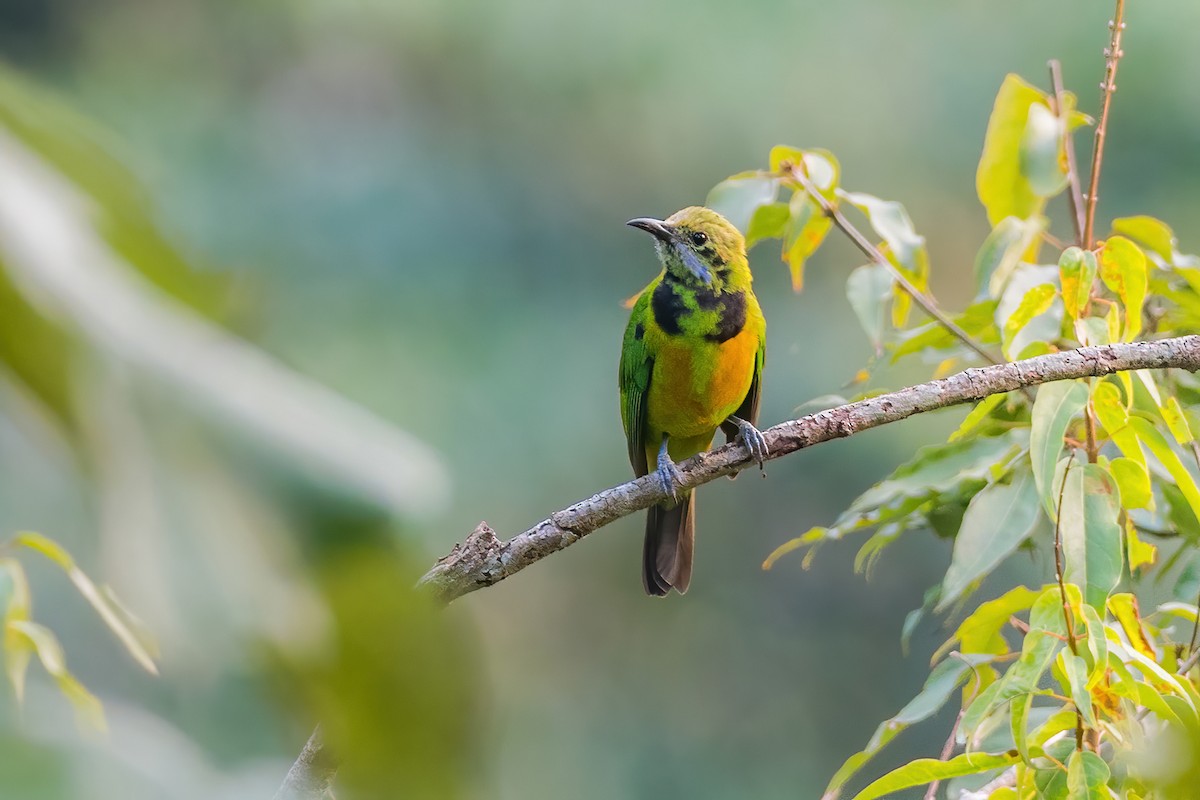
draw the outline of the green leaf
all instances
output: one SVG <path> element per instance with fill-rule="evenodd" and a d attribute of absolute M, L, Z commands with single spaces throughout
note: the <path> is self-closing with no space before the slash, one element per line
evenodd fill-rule
<path fill-rule="evenodd" d="M 882 354 L 884 333 L 886 322 L 886 305 L 891 293 L 892 278 L 888 271 L 878 264 L 872 264 L 859 267 L 852 271 L 847 281 L 847 297 L 861 325 L 878 354 Z"/>
<path fill-rule="evenodd" d="M 1010 707 L 1010 727 L 1015 747 L 1024 762 L 1029 763 L 1031 759 L 1027 738 L 1028 734 L 1027 721 L 1032 707 L 1033 695 L 1027 693 L 1012 700 Z"/>
<path fill-rule="evenodd" d="M 983 692 L 967 708 L 960 723 L 964 736 L 973 736 L 983 722 L 1000 706 L 1013 699 L 1037 690 L 1038 681 L 1048 668 L 1062 645 L 1062 636 L 1045 630 L 1031 629 L 1024 639 L 1020 656 L 1009 669 L 1001 680 Z"/>
<path fill-rule="evenodd" d="M 1032 319 L 1046 312 L 1050 307 L 1057 293 L 1056 288 L 1051 284 L 1039 284 L 1026 291 L 1016 309 L 1004 320 L 1002 330 L 1002 338 L 1005 356 L 1009 358 L 1014 357 L 1010 349 L 1016 337 Z"/>
<path fill-rule="evenodd" d="M 976 183 L 979 198 L 986 210 L 989 223 L 993 226 L 1011 215 L 1025 220 L 1040 213 L 1046 201 L 1036 193 L 1021 170 L 1021 145 L 1024 138 L 1031 108 L 1035 104 L 1047 105 L 1043 93 L 1010 73 L 1002 84 L 989 119 L 982 156 L 977 170 Z"/>
<path fill-rule="evenodd" d="M 852 800 L 874 800 L 909 788 L 926 785 L 934 781 L 975 774 L 1009 766 L 1018 762 L 1021 757 L 1014 751 L 1007 753 L 992 754 L 986 753 L 964 753 L 945 761 L 934 759 L 918 759 L 904 765 L 872 783 L 856 796 Z"/>
<path fill-rule="evenodd" d="M 1089 605 L 1083 605 L 1081 609 L 1087 630 L 1088 655 L 1090 655 L 1093 673 L 1103 676 L 1108 662 L 1107 640 L 1106 627 L 1099 613 L 1096 609 Z"/>
<path fill-rule="evenodd" d="M 779 238 L 783 236 L 790 218 L 790 207 L 788 203 L 778 202 L 772 202 L 757 207 L 754 211 L 746 230 L 746 248 L 750 248 L 763 239 Z"/>
<path fill-rule="evenodd" d="M 952 560 L 942 585 L 942 596 L 934 612 L 940 612 L 957 600 L 971 585 L 990 572 L 1014 551 L 1032 532 L 1039 516 L 1038 493 L 1031 473 L 1021 469 L 1010 484 L 990 484 L 971 499 L 954 544 Z"/>
<path fill-rule="evenodd" d="M 1069 317 L 1073 320 L 1079 319 L 1089 304 L 1094 281 L 1098 271 L 1098 262 L 1094 254 L 1077 247 L 1070 247 L 1063 251 L 1058 264 L 1065 310 Z"/>
<path fill-rule="evenodd" d="M 1066 681 L 1063 685 L 1064 692 L 1069 696 L 1083 718 L 1085 725 L 1092 730 L 1097 727 L 1091 694 L 1088 688 L 1089 669 L 1084 659 L 1064 649 L 1058 656 L 1061 661 L 1062 671 Z"/>
<path fill-rule="evenodd" d="M 1061 381 L 1043 385 L 1038 389 L 1032 412 L 1032 427 L 1030 435 L 1030 453 L 1033 472 L 1038 493 L 1050 519 L 1056 519 L 1057 493 L 1059 487 L 1051 485 L 1067 429 L 1072 419 L 1082 411 L 1088 398 L 1087 386 L 1077 381 Z"/>
<path fill-rule="evenodd" d="M 21 532 L 12 539 L 13 544 L 25 547 L 41 554 L 52 561 L 64 571 L 80 593 L 94 609 L 138 664 L 151 674 L 158 674 L 154 660 L 157 656 L 157 646 L 140 621 L 130 615 L 128 611 L 116 601 L 110 590 L 101 591 L 75 563 L 69 553 L 57 543 L 45 536 L 31 532 Z"/>
<path fill-rule="evenodd" d="M 18 636 L 23 637 L 36 653 L 46 672 L 54 678 L 61 692 L 74 707 L 81 721 L 99 730 L 106 729 L 102 707 L 98 699 L 79 683 L 67 669 L 63 650 L 56 636 L 48 628 L 26 620 L 11 622 L 6 633 L 11 630 Z"/>
<path fill-rule="evenodd" d="M 838 796 L 842 787 L 877 753 L 907 727 L 933 716 L 946 702 L 974 667 L 991 660 L 991 656 L 974 656 L 946 660 L 934 668 L 920 693 L 907 704 L 893 717 L 880 724 L 866 747 L 849 758 L 835 774 L 826 788 L 823 796 L 827 798 Z"/>
<path fill-rule="evenodd" d="M 1069 800 L 1109 800 L 1112 796 L 1107 786 L 1110 775 L 1108 764 L 1094 752 L 1077 750 L 1072 754 L 1068 763 L 1067 778 L 1068 796 Z"/>
<path fill-rule="evenodd" d="M 1029 219 L 1021 219 L 1017 217 L 1007 217 L 998 223 L 985 240 L 976 256 L 974 270 L 979 297 L 1000 298 L 1008 280 L 1026 252 L 1032 247 L 1048 224 L 1044 217 L 1037 216 Z"/>
<path fill-rule="evenodd" d="M 814 545 L 827 537 L 828 529 L 824 527 L 813 527 L 800 536 L 792 539 L 779 546 L 768 555 L 761 566 L 763 570 L 771 570 L 776 562 L 785 555 L 805 547 Z"/>
<path fill-rule="evenodd" d="M 1123 564 L 1123 550 L 1118 515 L 1119 510 L 1117 486 L 1105 469 L 1097 464 L 1085 464 L 1071 468 L 1065 480 L 1059 521 L 1064 561 L 1064 580 L 1082 587 L 1087 603 L 1098 609 L 1105 608 L 1108 596 L 1121 579 Z"/>
<path fill-rule="evenodd" d="M 1147 216 L 1133 216 L 1115 219 L 1112 224 L 1112 232 L 1127 237 L 1161 258 L 1163 262 L 1168 264 L 1173 262 L 1175 238 L 1173 231 L 1167 224 L 1155 218 Z"/>
<path fill-rule="evenodd" d="M 917 233 L 909 216 L 903 205 L 896 201 L 889 201 L 864 193 L 842 192 L 841 198 L 863 211 L 875 232 L 886 242 L 888 251 L 902 267 L 914 276 L 918 276 L 921 271 L 921 260 L 925 255 L 925 238 Z"/>
<path fill-rule="evenodd" d="M 753 173 L 746 173 L 726 179 L 718 184 L 708 193 L 705 205 L 721 214 L 741 231 L 747 232 L 753 217 L 760 207 L 774 203 L 778 194 L 780 183 L 779 178 Z"/>
<path fill-rule="evenodd" d="M 1121 505 L 1127 509 L 1151 509 L 1153 499 L 1149 474 L 1144 464 L 1130 458 L 1122 456 L 1112 460 L 1108 467 L 1120 491 Z"/>
<path fill-rule="evenodd" d="M 951 349 L 962 349 L 962 343 L 943 326 L 935 321 L 902 335 L 902 341 L 893 349 L 892 360 L 894 362 L 907 355 L 927 350 L 940 351 Z M 983 344 L 989 344 L 999 340 L 999 332 L 994 322 L 997 302 L 993 300 L 984 300 L 971 305 L 962 314 L 955 318 L 955 322 L 967 333 Z"/>
<path fill-rule="evenodd" d="M 1132 644 L 1135 649 L 1151 658 L 1155 658 L 1154 647 L 1142 625 L 1137 599 L 1132 593 L 1122 592 L 1110 597 L 1107 604 L 1108 609 L 1116 619 L 1125 634 L 1127 640 Z"/>
<path fill-rule="evenodd" d="M 1125 319 L 1124 341 L 1133 341 L 1142 329 L 1142 310 L 1148 287 L 1148 280 L 1145 253 L 1130 240 L 1120 236 L 1114 236 L 1107 240 L 1099 252 L 1099 275 L 1106 286 L 1121 299 L 1124 307 Z"/>
<path fill-rule="evenodd" d="M 1064 143 L 1065 127 L 1062 119 L 1043 103 L 1034 103 L 1029 106 L 1027 123 L 1020 141 L 1019 152 L 1020 172 L 1035 195 L 1046 198 L 1056 195 L 1064 189 L 1067 183 Z"/>

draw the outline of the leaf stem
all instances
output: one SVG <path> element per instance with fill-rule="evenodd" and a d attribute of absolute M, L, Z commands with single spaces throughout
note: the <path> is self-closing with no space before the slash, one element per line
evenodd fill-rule
<path fill-rule="evenodd" d="M 842 214 L 839 208 L 822 195 L 800 165 L 793 164 L 786 167 L 789 177 L 798 183 L 842 232 L 870 259 L 887 270 L 897 285 L 917 303 L 926 313 L 988 363 L 996 365 L 1004 363 L 988 352 L 965 331 L 937 307 L 935 300 L 910 282 L 907 277 Z"/>
<path fill-rule="evenodd" d="M 1084 207 L 1073 137 L 1069 129 L 1070 122 L 1069 115 L 1064 102 L 1064 89 L 1060 62 L 1055 58 L 1048 62 L 1056 112 L 1063 127 L 1064 147 L 1067 164 L 1067 175 L 1069 187 L 1068 198 L 1076 245 L 1082 246 L 1084 241 Z"/>
<path fill-rule="evenodd" d="M 1106 61 L 1104 79 L 1101 84 L 1102 96 L 1101 111 L 1095 134 L 1088 191 L 1086 197 L 1086 207 L 1082 246 L 1086 249 L 1092 249 L 1093 243 L 1095 209 L 1098 199 L 1098 188 L 1112 97 L 1116 90 L 1115 79 L 1120 59 L 1123 55 L 1121 48 L 1121 40 L 1126 26 L 1124 20 L 1125 0 L 1116 0 L 1114 18 L 1109 22 L 1110 34 L 1110 42 L 1104 53 Z"/>

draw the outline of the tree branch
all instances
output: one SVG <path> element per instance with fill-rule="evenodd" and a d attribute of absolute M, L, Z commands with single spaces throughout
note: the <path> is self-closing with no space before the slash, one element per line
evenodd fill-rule
<path fill-rule="evenodd" d="M 325 748 L 322 728 L 317 726 L 289 771 L 273 800 L 324 800 L 332 797 L 331 785 L 336 773 L 337 762 Z"/>
<path fill-rule="evenodd" d="M 1098 196 L 1098 188 L 1112 96 L 1116 89 L 1115 79 L 1120 58 L 1122 57 L 1121 42 L 1125 26 L 1124 18 L 1125 0 L 1116 0 L 1114 19 L 1109 22 L 1111 32 L 1109 45 L 1105 50 L 1106 65 L 1104 79 L 1100 86 L 1102 93 L 1102 102 L 1100 116 L 1096 128 L 1092 156 L 1089 186 L 1086 198 L 1086 208 L 1082 248 L 1091 249 L 1093 245 L 1094 217 Z"/>
<path fill-rule="evenodd" d="M 1064 149 L 1066 158 L 1069 189 L 1068 198 L 1076 245 L 1082 247 L 1084 243 L 1084 207 L 1073 138 L 1070 128 L 1069 112 L 1064 101 L 1064 92 L 1060 61 L 1053 59 L 1048 62 L 1055 102 L 1055 112 L 1058 116 L 1063 127 Z"/>
<path fill-rule="evenodd" d="M 902 291 L 909 295 L 926 313 L 988 363 L 999 364 L 1003 361 L 985 350 L 964 330 L 940 310 L 932 297 L 918 288 L 875 246 L 842 214 L 839 208 L 828 200 L 816 187 L 806 173 L 802 165 L 791 165 L 788 171 L 789 177 L 796 181 L 831 220 L 856 246 L 862 253 L 887 271 Z"/>
<path fill-rule="evenodd" d="M 1081 348 L 995 366 L 970 369 L 947 378 L 921 384 L 782 423 L 764 431 L 771 460 L 836 438 L 842 438 L 928 411 L 979 400 L 992 395 L 1061 380 L 1100 376 L 1128 370 L 1172 368 L 1200 371 L 1200 335 L 1154 341 Z M 456 546 L 418 581 L 418 586 L 446 603 L 472 591 L 495 584 L 608 524 L 667 498 L 658 480 L 652 474 L 600 492 L 559 512 L 505 542 L 483 521 L 462 544 Z M 686 460 L 679 465 L 683 488 L 690 489 L 753 465 L 748 452 L 741 443 L 732 443 Z"/>

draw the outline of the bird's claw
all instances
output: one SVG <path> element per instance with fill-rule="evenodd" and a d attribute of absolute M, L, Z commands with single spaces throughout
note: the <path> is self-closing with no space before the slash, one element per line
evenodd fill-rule
<path fill-rule="evenodd" d="M 670 457 L 667 450 L 665 439 L 658 456 L 656 474 L 664 491 L 674 503 L 678 501 L 677 487 L 681 484 L 682 478 L 677 467 Z"/>
<path fill-rule="evenodd" d="M 757 462 L 761 470 L 769 454 L 769 450 L 764 435 L 752 424 L 744 420 L 734 418 L 738 428 L 738 433 L 737 437 L 748 450 L 753 460 Z"/>

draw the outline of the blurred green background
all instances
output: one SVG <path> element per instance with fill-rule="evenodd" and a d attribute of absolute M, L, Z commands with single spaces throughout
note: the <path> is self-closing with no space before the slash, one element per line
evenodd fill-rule
<path fill-rule="evenodd" d="M 989 229 L 974 194 L 974 172 L 993 95 L 1009 70 L 1046 87 L 1046 59 L 1058 56 L 1085 112 L 1096 113 L 1109 4 L 1093 1 L 757 3 L 505 0 L 8 0 L 0 5 L 0 55 L 7 66 L 1 157 L 14 134 L 116 217 L 145 210 L 174 251 L 137 223 L 117 247 L 112 220 L 99 213 L 96 230 L 152 281 L 307 378 L 297 405 L 328 387 L 430 445 L 428 452 L 400 438 L 331 472 L 245 430 L 259 417 L 287 417 L 278 397 L 179 359 L 135 355 L 142 343 L 172 345 L 151 327 L 113 345 L 104 322 L 78 326 L 79 308 L 110 301 L 68 277 L 83 305 L 37 311 L 72 339 L 61 372 L 35 329 L 9 330 L 0 398 L 0 537 L 32 528 L 58 539 L 144 618 L 163 643 L 162 677 L 141 675 L 53 568 L 32 565 L 36 615 L 61 634 L 72 670 L 107 704 L 109 738 L 77 733 L 64 702 L 39 675 L 23 712 L 0 716 L 0 788 L 5 797 L 269 797 L 318 717 L 364 762 L 347 795 L 495 798 L 815 797 L 838 765 L 917 690 L 944 630 L 926 621 L 902 657 L 899 625 L 948 563 L 948 544 L 917 534 L 893 548 L 870 582 L 852 573 L 853 546 L 824 549 L 809 573 L 792 557 L 765 574 L 759 564 L 776 545 L 833 516 L 920 445 L 946 433 L 962 413 L 934 415 L 799 454 L 701 492 L 697 576 L 687 597 L 651 602 L 638 585 L 642 517 L 626 519 L 509 581 L 432 614 L 405 595 L 412 579 L 483 518 L 508 537 L 567 504 L 628 477 L 614 381 L 626 299 L 657 272 L 650 244 L 623 221 L 698 203 L 727 174 L 763 165 L 770 145 L 827 146 L 842 160 L 845 186 L 903 201 L 930 245 L 935 293 L 949 309 L 966 304 L 975 249 Z M 1147 212 L 1172 222 L 1185 250 L 1200 239 L 1199 5 L 1190 0 L 1132 3 L 1102 185 L 1100 219 Z M 861 256 L 832 236 L 796 296 L 770 243 L 751 253 L 770 334 L 762 422 L 781 422 L 809 398 L 839 392 L 871 354 L 844 298 L 844 280 Z M 945 727 L 932 723 L 898 740 L 877 768 L 940 749 Z M 57 408 L 26 385 L 43 370 L 68 377 Z M 375 443 L 381 427 L 339 402 L 330 414 Z M 126 179 L 93 166 L 112 156 L 145 188 L 125 197 Z M 1008 573 L 1041 582 L 1049 565 L 1019 558 Z M 10 282 L 35 308 L 30 263 Z M 71 156 L 47 144 L 80 136 L 96 144 Z M 876 385 L 897 386 L 919 374 L 880 371 Z M 0 170 L 0 197 L 27 173 Z M 412 465 L 411 475 L 390 473 L 391 456 Z"/>

